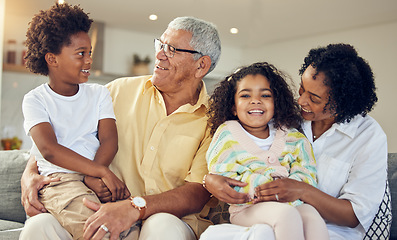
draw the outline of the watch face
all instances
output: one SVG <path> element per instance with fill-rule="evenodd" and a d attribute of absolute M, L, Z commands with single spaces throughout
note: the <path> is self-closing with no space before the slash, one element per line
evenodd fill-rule
<path fill-rule="evenodd" d="M 133 202 L 136 206 L 140 207 L 144 207 L 146 206 L 146 202 L 144 198 L 140 197 L 135 197 L 133 198 Z"/>

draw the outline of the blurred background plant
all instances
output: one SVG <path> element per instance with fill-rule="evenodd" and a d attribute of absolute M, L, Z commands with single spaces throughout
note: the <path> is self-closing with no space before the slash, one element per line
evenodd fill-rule
<path fill-rule="evenodd" d="M 16 137 L 10 138 L 5 138 L 1 139 L 1 143 L 3 148 L 3 150 L 13 150 L 20 149 L 20 148 L 22 144 L 22 140 L 15 136 Z"/>

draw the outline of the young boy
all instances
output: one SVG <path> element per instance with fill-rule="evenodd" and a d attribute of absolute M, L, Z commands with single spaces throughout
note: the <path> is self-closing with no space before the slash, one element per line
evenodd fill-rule
<path fill-rule="evenodd" d="M 51 9 L 41 12 L 33 17 L 28 30 L 26 44 L 28 48 L 26 58 L 27 68 L 34 73 L 50 77 L 48 82 L 34 89 L 25 95 L 22 106 L 25 120 L 24 125 L 25 131 L 30 135 L 34 142 L 30 153 L 36 158 L 38 169 L 41 175 L 59 178 L 59 182 L 53 182 L 43 188 L 39 193 L 39 198 L 46 208 L 75 239 L 82 239 L 84 223 L 94 212 L 83 205 L 82 199 L 85 198 L 100 202 L 96 195 L 83 182 L 85 176 L 100 178 L 110 191 L 112 201 L 128 198 L 130 194 L 125 184 L 116 177 L 108 168 L 118 149 L 117 132 L 111 98 L 107 89 L 103 86 L 96 84 L 86 84 L 89 76 L 92 61 L 91 56 L 91 44 L 88 32 L 93 20 L 77 6 L 71 6 L 67 4 L 56 4 Z"/>

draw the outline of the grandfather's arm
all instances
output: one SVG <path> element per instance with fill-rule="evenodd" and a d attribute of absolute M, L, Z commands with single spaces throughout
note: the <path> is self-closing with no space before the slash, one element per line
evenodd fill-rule
<path fill-rule="evenodd" d="M 185 185 L 169 191 L 156 195 L 144 196 L 147 203 L 147 208 L 143 217 L 144 220 L 154 213 L 164 212 L 173 214 L 179 217 L 198 212 L 202 209 L 209 199 L 209 193 L 198 183 L 186 183 Z M 100 205 L 85 199 L 83 204 L 97 212 L 87 219 L 84 228 L 84 237 L 87 239 L 101 239 L 105 233 L 103 231 L 99 231 L 99 227 L 105 223 L 111 234 L 114 239 L 123 231 L 127 229 L 138 220 L 140 214 L 138 210 L 132 206 L 129 200 L 124 200 L 116 202 L 112 202 Z"/>
<path fill-rule="evenodd" d="M 52 182 L 59 181 L 59 178 L 53 178 L 39 175 L 36 162 L 34 156 L 30 156 L 24 171 L 21 178 L 21 202 L 24 207 L 26 214 L 30 216 L 33 216 L 47 211 L 42 203 L 38 199 L 38 191 L 46 185 Z"/>
<path fill-rule="evenodd" d="M 201 184 L 197 183 L 191 183 L 187 182 L 186 184 L 182 186 L 166 192 L 160 194 L 144 196 L 147 203 L 147 209 L 143 218 L 145 218 L 156 213 L 163 212 L 170 213 L 180 218 L 187 215 L 200 212 L 205 205 L 210 199 L 210 194 Z"/>

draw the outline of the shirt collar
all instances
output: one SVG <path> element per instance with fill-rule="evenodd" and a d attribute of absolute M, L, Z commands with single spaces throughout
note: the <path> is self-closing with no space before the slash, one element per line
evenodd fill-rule
<path fill-rule="evenodd" d="M 200 91 L 199 98 L 195 105 L 193 106 L 189 104 L 186 104 L 180 107 L 181 110 L 188 112 L 193 112 L 197 110 L 201 107 L 208 108 L 208 101 L 209 97 L 207 93 L 206 87 L 204 82 L 202 79 L 202 86 Z M 156 93 L 160 94 L 160 93 L 152 83 L 151 81 L 152 77 L 151 77 L 146 80 L 142 92 L 142 94 L 148 93 L 146 92 L 150 89 L 154 89 Z"/>
<path fill-rule="evenodd" d="M 363 116 L 357 115 L 348 123 L 347 122 L 336 124 L 334 124 L 336 130 L 350 137 L 350 138 L 354 138 L 355 136 L 361 121 L 359 120 L 363 118 L 361 117 Z"/>
<path fill-rule="evenodd" d="M 147 78 L 147 79 L 142 90 L 142 93 L 145 94 L 149 89 L 154 88 L 155 88 L 151 81 L 152 77 L 151 77 Z"/>
<path fill-rule="evenodd" d="M 331 127 L 331 128 L 327 130 L 324 134 L 326 134 L 326 136 L 330 136 L 336 131 L 346 135 L 351 138 L 354 138 L 358 129 L 358 127 L 362 118 L 360 115 L 356 115 L 348 124 L 347 122 L 341 123 L 334 123 Z M 304 121 L 303 126 L 303 128 L 308 138 L 312 139 L 311 121 Z M 310 131 L 310 135 L 308 134 Z"/>

